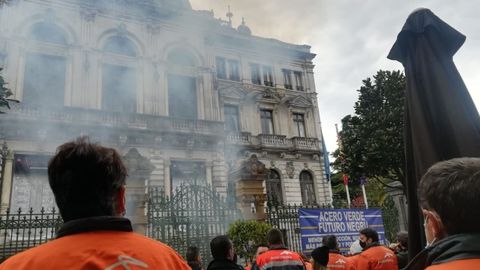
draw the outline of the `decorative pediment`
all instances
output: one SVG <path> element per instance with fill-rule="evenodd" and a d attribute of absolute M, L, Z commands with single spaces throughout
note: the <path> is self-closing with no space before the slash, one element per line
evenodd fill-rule
<path fill-rule="evenodd" d="M 142 156 L 136 148 L 131 148 L 123 158 L 129 174 L 130 178 L 143 180 L 148 179 L 151 173 L 156 167 L 150 162 L 148 158 Z"/>
<path fill-rule="evenodd" d="M 279 92 L 272 88 L 267 88 L 267 87 L 262 91 L 256 91 L 253 97 L 254 100 L 259 101 L 271 103 L 280 103 L 282 99 L 282 95 Z"/>
<path fill-rule="evenodd" d="M 289 99 L 286 103 L 287 105 L 291 107 L 306 108 L 312 107 L 313 105 L 311 101 L 305 97 L 301 95 L 299 95 Z"/>
<path fill-rule="evenodd" d="M 219 90 L 220 96 L 235 99 L 243 99 L 246 97 L 247 93 L 242 87 L 235 85 L 228 85 L 230 86 L 221 87 Z"/>

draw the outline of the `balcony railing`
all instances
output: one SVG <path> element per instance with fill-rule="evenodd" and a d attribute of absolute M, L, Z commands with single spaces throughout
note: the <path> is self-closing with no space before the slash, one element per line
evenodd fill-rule
<path fill-rule="evenodd" d="M 257 136 L 253 136 L 248 132 L 243 132 L 239 133 L 232 133 L 226 135 L 226 144 L 233 145 L 238 145 L 258 147 L 273 148 L 289 150 L 299 150 L 320 151 L 320 147 L 319 140 L 316 138 L 294 137 L 290 139 L 283 135 L 279 135 L 261 134 Z"/>
<path fill-rule="evenodd" d="M 75 108 L 65 108 L 56 111 L 50 110 L 39 110 L 19 105 L 15 105 L 7 116 L 12 118 L 39 121 L 43 121 L 84 125 L 118 128 L 124 128 L 155 131 L 166 131 L 192 133 L 196 133 L 210 135 L 222 135 L 224 131 L 224 122 L 189 119 L 177 119 L 163 116 L 159 116 L 139 114 L 131 114 L 119 112 L 113 112 Z"/>

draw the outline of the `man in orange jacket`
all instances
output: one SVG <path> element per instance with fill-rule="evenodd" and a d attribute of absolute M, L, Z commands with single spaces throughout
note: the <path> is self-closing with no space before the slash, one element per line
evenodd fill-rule
<path fill-rule="evenodd" d="M 270 250 L 258 256 L 256 260 L 256 267 L 251 269 L 260 270 L 306 270 L 303 260 L 299 254 L 295 252 L 288 250 L 284 245 L 282 232 L 276 228 L 272 228 L 267 234 L 267 239 Z"/>
<path fill-rule="evenodd" d="M 335 235 L 327 235 L 329 236 L 325 236 L 322 240 L 322 245 L 328 247 L 329 249 L 329 256 L 328 263 L 327 267 L 330 269 L 349 270 L 355 270 L 355 268 L 353 262 L 348 258 L 342 255 L 339 251 L 337 239 Z"/>
<path fill-rule="evenodd" d="M 419 184 L 418 191 L 419 202 L 424 216 L 424 224 L 427 243 L 427 248 L 418 254 L 409 264 L 406 269 L 415 270 L 425 269 L 430 270 L 467 270 L 480 269 L 480 216 L 479 212 L 480 206 L 480 158 L 457 158 L 440 162 L 432 166 L 422 178 Z"/>
<path fill-rule="evenodd" d="M 86 137 L 82 137 L 73 142 L 65 143 L 59 147 L 56 154 L 50 161 L 48 167 L 48 177 L 58 208 L 65 223 L 59 231 L 55 240 L 49 242 L 16 255 L 10 258 L 0 265 L 0 270 L 51 269 L 65 269 L 74 270 L 79 269 L 100 270 L 133 269 L 173 269 L 186 270 L 190 268 L 182 258 L 171 248 L 161 243 L 132 232 L 132 227 L 129 220 L 122 217 L 125 213 L 125 184 L 127 172 L 119 154 L 113 149 L 90 143 Z"/>
<path fill-rule="evenodd" d="M 360 244 L 364 250 L 355 257 L 354 261 L 356 269 L 367 270 L 397 270 L 398 268 L 397 258 L 393 251 L 386 247 L 380 245 L 379 240 L 378 233 L 374 230 L 370 228 L 366 228 L 360 231 Z"/>

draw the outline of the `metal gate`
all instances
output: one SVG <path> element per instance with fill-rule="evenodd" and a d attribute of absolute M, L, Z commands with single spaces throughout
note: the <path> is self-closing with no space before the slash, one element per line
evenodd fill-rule
<path fill-rule="evenodd" d="M 221 196 L 217 193 L 213 187 L 201 185 L 180 185 L 174 192 L 171 198 L 165 195 L 164 189 L 160 188 L 149 188 L 147 198 L 148 196 L 147 216 L 148 220 L 147 235 L 151 238 L 159 240 L 175 249 L 180 255 L 185 256 L 186 251 L 189 246 L 198 246 L 205 267 L 211 259 L 209 243 L 215 236 L 226 234 L 229 224 L 240 218 L 240 212 L 233 206 L 229 206 Z"/>

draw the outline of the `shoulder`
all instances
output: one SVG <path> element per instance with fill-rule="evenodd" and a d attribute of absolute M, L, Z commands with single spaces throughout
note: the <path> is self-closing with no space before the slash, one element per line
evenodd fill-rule
<path fill-rule="evenodd" d="M 478 269 L 480 265 L 480 258 L 476 258 L 478 259 L 469 259 L 457 260 L 440 264 L 434 265 L 432 265 L 426 268 L 426 270 L 450 270 L 467 269 L 465 270 L 472 269 Z"/>

